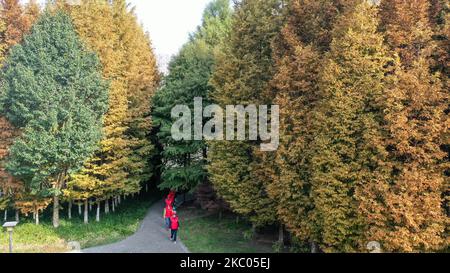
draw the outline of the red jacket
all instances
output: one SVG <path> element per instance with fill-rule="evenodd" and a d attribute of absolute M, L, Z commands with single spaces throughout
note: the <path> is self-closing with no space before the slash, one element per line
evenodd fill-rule
<path fill-rule="evenodd" d="M 173 191 L 171 191 L 168 195 L 168 199 L 173 199 L 171 200 L 175 199 L 176 193 Z"/>
<path fill-rule="evenodd" d="M 173 210 L 172 206 L 168 205 L 170 206 L 166 206 L 165 211 L 165 218 L 171 218 L 173 214 Z"/>
<path fill-rule="evenodd" d="M 178 216 L 174 215 L 172 215 L 171 219 L 170 217 L 171 223 L 171 229 L 174 230 L 178 230 L 179 226 L 179 223 Z"/>
<path fill-rule="evenodd" d="M 165 199 L 166 207 L 168 206 L 172 206 L 174 200 L 168 197 L 168 198 Z"/>

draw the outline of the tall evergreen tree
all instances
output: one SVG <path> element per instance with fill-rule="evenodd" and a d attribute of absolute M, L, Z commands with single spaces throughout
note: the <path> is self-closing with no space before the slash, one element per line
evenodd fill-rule
<path fill-rule="evenodd" d="M 386 103 L 386 114 L 385 118 L 388 134 L 385 144 L 389 152 L 386 161 L 392 174 L 382 183 L 377 184 L 372 197 L 379 196 L 371 205 L 376 204 L 368 213 L 372 214 L 373 222 L 371 232 L 374 239 L 382 241 L 385 248 L 389 251 L 413 252 L 438 250 L 444 246 L 444 234 L 447 219 L 443 209 L 443 195 L 446 190 L 444 173 L 442 161 L 446 155 L 441 149 L 442 141 L 442 134 L 446 131 L 445 123 L 449 119 L 444 117 L 445 103 L 449 94 L 443 93 L 442 86 L 438 78 L 428 72 L 429 63 L 423 59 L 419 59 L 408 71 L 397 70 L 395 74 L 396 78 L 385 95 Z"/>
<path fill-rule="evenodd" d="M 98 52 L 103 65 L 103 73 L 104 77 L 111 80 L 110 93 L 110 106 L 104 126 L 104 138 L 101 143 L 101 148 L 92 159 L 85 163 L 85 167 L 81 172 L 74 176 L 70 184 L 70 189 L 66 193 L 69 199 L 80 196 L 86 199 L 96 199 L 97 203 L 105 201 L 105 211 L 109 213 L 109 199 L 122 195 L 134 194 L 140 191 L 143 184 L 148 182 L 153 172 L 149 159 L 153 148 L 149 140 L 149 134 L 151 126 L 150 110 L 151 100 L 159 80 L 159 76 L 149 38 L 138 23 L 132 8 L 130 11 L 125 1 L 101 1 L 85 0 L 78 6 L 71 6 L 60 0 L 55 6 L 66 10 L 71 14 L 79 34 L 91 49 Z"/>
<path fill-rule="evenodd" d="M 312 232 L 311 214 L 314 208 L 311 195 L 310 170 L 311 152 L 310 145 L 315 136 L 312 127 L 312 121 L 320 96 L 318 84 L 319 74 L 322 68 L 322 56 L 329 50 L 332 37 L 332 31 L 339 14 L 343 12 L 346 7 L 352 5 L 357 1 L 348 0 L 338 1 L 297 0 L 288 2 L 286 9 L 287 21 L 274 45 L 273 57 L 276 63 L 276 72 L 271 83 L 271 87 L 276 95 L 275 103 L 280 105 L 280 146 L 276 154 L 272 170 L 266 178 L 271 178 L 268 187 L 270 196 L 277 201 L 277 212 L 281 222 L 300 240 L 313 242 L 319 239 Z"/>
<path fill-rule="evenodd" d="M 107 84 L 102 78 L 99 63 L 95 54 L 86 51 L 75 31 L 70 18 L 62 12 L 52 14 L 47 11 L 33 28 L 31 34 L 25 37 L 24 42 L 12 49 L 2 74 L 3 80 L 1 102 L 1 110 L 5 112 L 7 117 L 16 127 L 23 128 L 23 134 L 11 148 L 7 168 L 10 173 L 24 181 L 34 194 L 53 197 L 53 226 L 59 227 L 59 204 L 60 196 L 70 174 L 78 169 L 96 148 L 101 135 L 102 114 L 107 110 Z"/>
<path fill-rule="evenodd" d="M 366 204 L 368 218 L 371 224 L 370 233 L 373 239 L 383 242 L 383 247 L 389 251 L 413 252 L 420 251 L 435 251 L 445 246 L 445 228 L 449 224 L 443 208 L 443 196 L 448 187 L 445 183 L 443 165 L 445 154 L 441 149 L 443 142 L 442 137 L 448 128 L 448 118 L 445 113 L 448 102 L 448 91 L 443 88 L 438 76 L 431 72 L 432 56 L 435 46 L 431 36 L 432 32 L 428 15 L 429 1 L 404 1 L 384 0 L 383 13 L 393 13 L 385 25 L 387 35 L 386 39 L 391 49 L 399 53 L 401 66 L 396 67 L 383 98 L 385 131 L 384 144 L 388 154 L 381 160 L 389 171 L 387 176 L 380 176 L 375 184 L 366 191 L 367 195 L 366 200 L 372 200 Z"/>
<path fill-rule="evenodd" d="M 64 7 L 70 11 L 80 34 L 94 50 L 99 52 L 101 59 L 104 64 L 104 76 L 112 80 L 110 102 L 110 109 L 105 126 L 105 138 L 102 143 L 102 148 L 97 157 L 87 163 L 86 169 L 81 173 L 83 181 L 88 175 L 94 184 L 102 184 L 101 188 L 105 189 L 103 196 L 107 198 L 123 194 L 127 195 L 139 192 L 142 185 L 150 179 L 152 170 L 148 160 L 152 149 L 148 136 L 151 127 L 150 110 L 150 102 L 159 79 L 156 63 L 149 39 L 138 24 L 133 10 L 129 10 L 125 1 L 114 1 L 110 3 L 103 1 L 84 1 L 80 7 Z M 92 35 L 93 31 L 98 35 Z"/>
<path fill-rule="evenodd" d="M 363 184 L 372 182 L 374 175 L 373 169 L 377 167 L 372 159 L 383 152 L 382 145 L 371 145 L 370 139 L 381 139 L 381 110 L 378 103 L 383 91 L 383 82 L 386 72 L 385 67 L 389 60 L 383 42 L 383 36 L 378 33 L 377 9 L 364 0 L 355 5 L 348 7 L 339 18 L 333 30 L 333 40 L 320 74 L 319 83 L 320 97 L 314 117 L 315 138 L 311 144 L 312 155 L 310 168 L 311 176 L 311 193 L 314 209 L 311 220 L 314 224 L 313 232 L 319 239 L 319 245 L 325 252 L 354 252 L 361 251 L 367 242 L 364 235 L 365 220 L 359 212 L 359 201 L 355 193 Z"/>
<path fill-rule="evenodd" d="M 133 10 L 124 13 L 124 23 L 120 24 L 123 34 L 126 65 L 124 70 L 128 93 L 128 129 L 127 134 L 132 143 L 132 151 L 130 157 L 131 164 L 127 167 L 130 175 L 130 179 L 135 181 L 139 189 L 145 184 L 149 183 L 155 168 L 154 164 L 149 159 L 154 149 L 150 140 L 150 132 L 152 127 L 151 110 L 151 103 L 157 87 L 159 85 L 160 77 L 157 67 L 155 58 L 149 36 L 143 30 L 139 24 Z"/>
<path fill-rule="evenodd" d="M 268 88 L 274 71 L 274 65 L 271 45 L 282 24 L 281 10 L 283 1 L 274 0 L 266 1 L 246 0 L 236 4 L 232 24 L 231 31 L 226 43 L 216 57 L 217 61 L 211 83 L 214 88 L 212 95 L 213 101 L 224 108 L 228 105 L 271 104 L 273 97 Z M 261 176 L 260 169 L 265 168 L 269 161 L 262 161 L 256 151 L 260 148 L 257 141 L 219 141 L 213 143 L 209 146 L 208 171 L 212 182 L 219 195 L 228 203 L 234 211 L 249 218 L 255 226 L 276 223 L 274 204 L 267 194 L 264 180 Z"/>
<path fill-rule="evenodd" d="M 154 113 L 155 125 L 160 127 L 158 135 L 159 141 L 164 145 L 163 160 L 162 183 L 158 186 L 163 189 L 175 189 L 181 191 L 194 189 L 198 184 L 205 179 L 204 162 L 203 151 L 206 147 L 204 141 L 196 140 L 176 141 L 172 138 L 171 129 L 175 121 L 171 118 L 171 109 L 177 105 L 187 105 L 193 110 L 194 97 L 201 97 L 208 93 L 208 75 L 213 59 L 207 53 L 205 48 L 198 48 L 194 42 L 187 44 L 174 59 L 169 66 L 169 75 L 164 79 L 163 86 L 158 92 L 155 98 L 155 108 Z"/>
<path fill-rule="evenodd" d="M 206 180 L 206 172 L 205 168 L 207 151 L 205 141 L 201 140 L 183 141 L 176 141 L 172 139 L 171 128 L 174 122 L 171 116 L 171 108 L 177 105 L 188 105 L 192 111 L 195 97 L 203 98 L 203 104 L 207 105 L 210 101 L 209 96 L 211 89 L 209 82 L 214 65 L 214 52 L 224 38 L 229 28 L 231 12 L 228 0 L 217 0 L 210 3 L 205 10 L 202 25 L 191 37 L 189 42 L 183 47 L 178 56 L 174 58 L 169 67 L 169 74 L 164 80 L 163 85 L 156 96 L 154 113 L 156 124 L 160 129 L 158 136 L 164 147 L 163 156 L 164 166 L 160 188 L 166 189 L 189 190 L 195 189 L 198 184 Z"/>
<path fill-rule="evenodd" d="M 126 59 L 124 49 L 124 42 L 121 38 L 120 24 L 126 10 L 116 2 L 89 0 L 83 0 L 80 5 L 68 5 L 63 1 L 56 2 L 56 7 L 67 11 L 73 20 L 77 32 L 88 48 L 98 53 L 103 69 L 103 77 L 110 80 L 109 97 L 109 108 L 103 126 L 103 138 L 100 143 L 100 147 L 93 157 L 86 162 L 84 167 L 77 175 L 73 176 L 72 186 L 82 191 L 90 189 L 95 189 L 90 196 L 98 201 L 107 201 L 104 208 L 108 213 L 108 200 L 122 194 L 130 194 L 140 190 L 136 187 L 132 187 L 130 191 L 123 191 L 130 182 L 128 167 L 130 166 L 131 141 L 125 133 L 129 130 L 128 123 L 128 101 L 127 82 L 124 75 L 126 70 Z"/>
<path fill-rule="evenodd" d="M 22 41 L 23 36 L 27 34 L 32 26 L 39 16 L 40 8 L 34 0 L 29 3 L 24 7 L 20 5 L 20 1 L 3 0 L 0 3 L 1 8 L 0 13 L 0 64 L 3 65 L 3 62 L 11 47 Z M 3 150 L 0 154 L 0 187 L 4 194 L 2 197 L 4 205 L 14 205 L 16 208 L 16 221 L 18 217 L 18 209 L 23 209 L 21 200 L 26 190 L 21 182 L 14 178 L 6 172 L 5 165 L 5 161 L 8 154 L 9 147 L 18 136 L 19 132 L 7 119 L 1 116 L 4 113 L 0 113 L 0 120 L 3 133 L 0 136 L 0 142 Z"/>
<path fill-rule="evenodd" d="M 430 4 L 428 0 L 416 0 L 412 1 L 394 0 L 382 0 L 380 6 L 381 29 L 385 32 L 386 40 L 391 49 L 395 51 L 399 55 L 402 60 L 402 65 L 407 67 L 411 65 L 424 50 L 430 50 L 429 44 L 432 39 L 432 31 L 430 27 L 429 16 L 429 8 Z"/>

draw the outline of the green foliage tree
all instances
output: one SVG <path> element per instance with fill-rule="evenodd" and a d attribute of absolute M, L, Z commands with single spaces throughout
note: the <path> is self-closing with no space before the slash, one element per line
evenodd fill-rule
<path fill-rule="evenodd" d="M 155 107 L 154 111 L 155 123 L 159 128 L 158 139 L 164 145 L 163 158 L 164 165 L 162 173 L 162 183 L 158 186 L 163 189 L 192 190 L 200 183 L 206 180 L 206 172 L 205 168 L 207 152 L 205 141 L 176 141 L 172 139 L 171 130 L 174 121 L 171 116 L 171 108 L 177 105 L 187 105 L 193 111 L 194 98 L 198 97 L 203 99 L 204 106 L 210 103 L 209 95 L 211 88 L 209 81 L 214 65 L 214 52 L 221 43 L 229 29 L 231 12 L 228 0 L 217 0 L 210 3 L 205 10 L 202 25 L 191 37 L 189 42 L 184 46 L 178 55 L 170 63 L 168 76 L 164 79 L 162 87 L 155 98 Z"/>
<path fill-rule="evenodd" d="M 7 60 L 2 76 L 1 110 L 6 113 L 6 117 L 18 128 L 23 128 L 23 135 L 12 145 L 7 169 L 13 175 L 23 180 L 33 194 L 53 197 L 53 226 L 59 227 L 59 198 L 65 186 L 69 175 L 79 169 L 96 148 L 101 135 L 102 116 L 107 111 L 107 84 L 101 77 L 99 60 L 94 53 L 85 50 L 84 46 L 78 37 L 70 18 L 62 12 L 52 13 L 46 12 L 21 44 L 13 48 Z"/>
<path fill-rule="evenodd" d="M 40 12 L 40 8 L 34 0 L 30 1 L 26 6 L 21 5 L 19 0 L 4 0 L 0 2 L 1 7 L 0 14 L 0 64 L 3 65 L 4 60 L 8 53 L 11 47 L 22 41 L 23 36 L 27 34 L 32 26 L 39 16 Z M 13 127 L 11 123 L 4 117 L 0 117 L 0 121 L 3 133 L 0 136 L 1 149 L 0 156 L 0 186 L 4 194 L 1 198 L 4 201 L 0 201 L 5 205 L 5 209 L 9 206 L 14 206 L 16 209 L 16 220 L 19 220 L 19 211 L 24 208 L 19 206 L 20 200 L 25 194 L 31 197 L 29 193 L 25 193 L 25 189 L 22 182 L 12 177 L 6 172 L 5 159 L 9 153 L 8 151 L 10 146 L 19 134 L 19 130 Z"/>
<path fill-rule="evenodd" d="M 204 170 L 204 158 L 202 153 L 206 146 L 203 141 L 176 141 L 172 139 L 171 130 L 174 121 L 171 116 L 171 109 L 177 105 L 188 105 L 192 110 L 194 97 L 200 97 L 208 92 L 207 88 L 209 67 L 213 64 L 211 57 L 198 51 L 200 48 L 193 44 L 187 44 L 180 53 L 171 63 L 169 69 L 169 74 L 164 80 L 163 87 L 158 92 L 154 100 L 155 106 L 154 113 L 155 125 L 160 127 L 158 135 L 159 141 L 164 145 L 163 158 L 164 166 L 162 172 L 162 183 L 158 186 L 163 189 L 189 190 L 194 189 L 197 184 L 205 179 L 206 174 Z"/>

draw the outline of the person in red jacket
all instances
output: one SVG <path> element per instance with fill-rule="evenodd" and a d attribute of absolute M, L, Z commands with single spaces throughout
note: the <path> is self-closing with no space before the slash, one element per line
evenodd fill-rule
<path fill-rule="evenodd" d="M 166 206 L 169 205 L 173 206 L 175 199 L 175 195 L 177 194 L 173 191 L 170 191 L 170 192 L 166 198 L 165 200 Z"/>
<path fill-rule="evenodd" d="M 174 201 L 176 196 L 176 192 L 174 191 L 170 191 L 169 195 L 168 193 L 168 198 L 173 201 Z"/>
<path fill-rule="evenodd" d="M 172 199 L 168 197 L 165 199 L 166 208 L 168 206 L 172 206 L 173 204 L 173 199 Z"/>
<path fill-rule="evenodd" d="M 176 245 L 177 239 L 177 235 L 179 227 L 180 226 L 178 217 L 176 211 L 173 211 L 172 217 L 170 218 L 171 226 L 171 239 Z"/>
<path fill-rule="evenodd" d="M 171 220 L 170 220 L 173 214 L 173 209 L 172 205 L 169 204 L 168 206 L 167 204 L 164 210 L 164 216 L 166 229 L 169 230 L 171 226 Z"/>
<path fill-rule="evenodd" d="M 176 193 L 176 191 L 172 190 L 169 192 L 169 196 L 175 197 Z"/>

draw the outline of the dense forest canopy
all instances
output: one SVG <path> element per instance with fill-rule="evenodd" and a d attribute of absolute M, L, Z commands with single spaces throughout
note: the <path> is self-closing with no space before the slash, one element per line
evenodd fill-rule
<path fill-rule="evenodd" d="M 444 0 L 334 0 L 244 0 L 238 1 L 214 0 L 205 8 L 201 24 L 171 61 L 166 76 L 159 73 L 150 38 L 139 23 L 133 9 L 123 0 L 82 0 L 78 6 L 63 0 L 50 1 L 41 8 L 34 0 L 23 6 L 19 0 L 1 0 L 0 21 L 0 190 L 0 210 L 12 209 L 27 215 L 32 212 L 38 225 L 40 213 L 53 203 L 53 226 L 59 227 L 59 212 L 66 203 L 70 211 L 73 204 L 85 205 L 85 224 L 89 221 L 86 207 L 96 204 L 99 222 L 101 205 L 108 214 L 122 199 L 154 186 L 160 189 L 194 193 L 205 209 L 216 210 L 228 209 L 250 221 L 254 229 L 269 226 L 279 226 L 281 245 L 284 231 L 288 231 L 299 248 L 327 252 L 365 252 L 370 241 L 377 241 L 388 252 L 433 252 L 449 249 L 449 80 L 449 2 Z M 227 105 L 279 105 L 279 148 L 275 151 L 260 151 L 262 140 L 174 140 L 172 133 L 174 106 L 181 105 L 194 112 L 194 98 L 201 98 L 204 106 L 217 105 L 225 109 Z M 198 126 L 203 127 L 210 119 L 204 118 Z"/>

